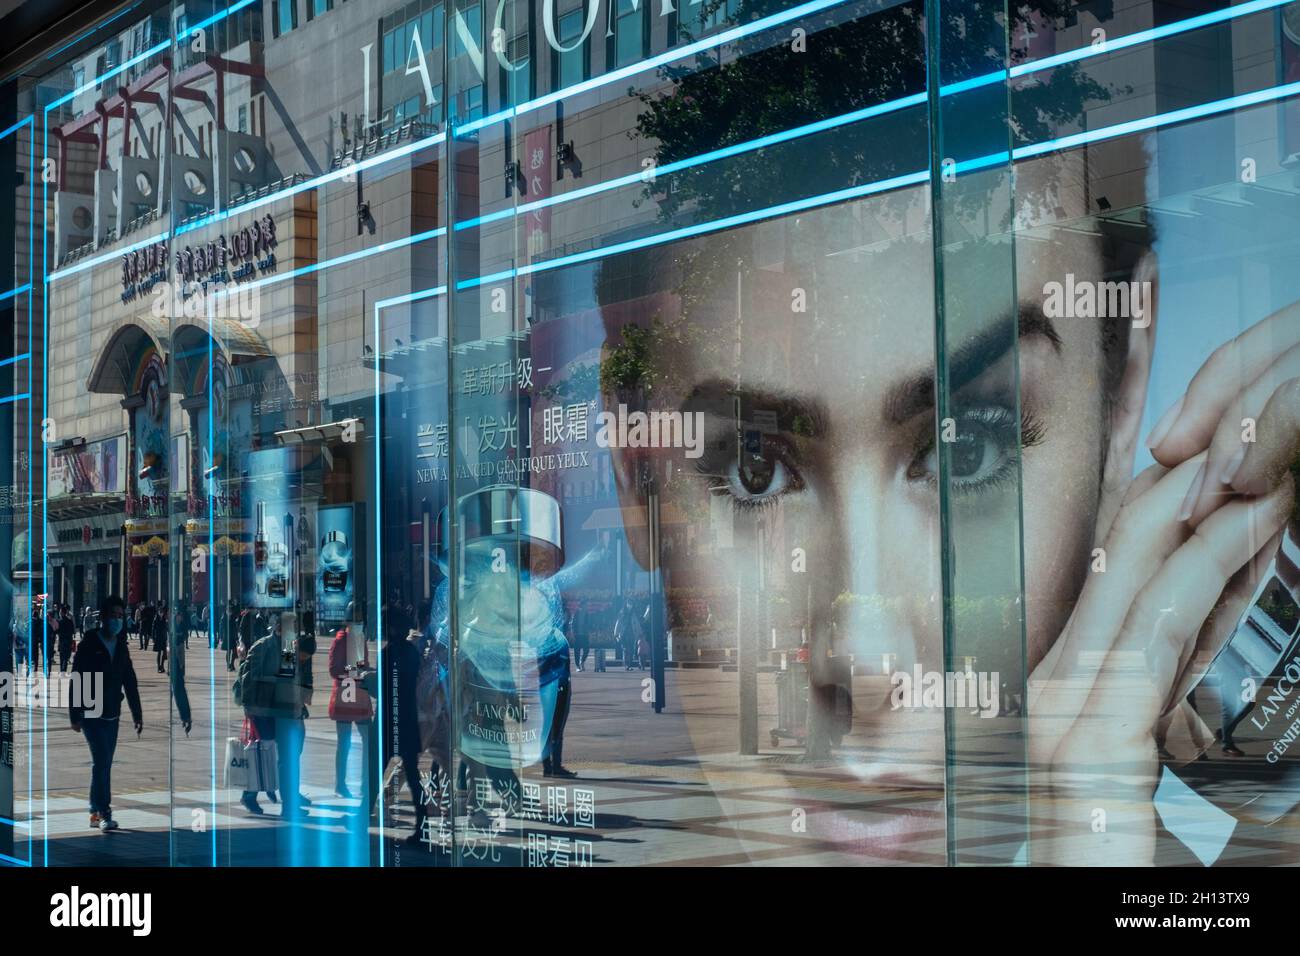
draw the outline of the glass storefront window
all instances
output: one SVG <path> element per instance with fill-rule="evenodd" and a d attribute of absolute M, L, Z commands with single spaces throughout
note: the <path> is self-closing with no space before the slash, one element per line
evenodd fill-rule
<path fill-rule="evenodd" d="M 18 865 L 594 866 L 651 864 L 1250 864 L 1290 850 L 1292 705 L 1300 637 L 1300 564 L 1294 509 L 1300 195 L 1300 40 L 1295 0 L 1180 5 L 841 0 L 389 2 L 255 1 L 127 5 L 76 36 L 53 36 L 0 82 L 0 166 L 17 200 L 1 228 L 0 439 L 13 450 L 0 472 L 4 667 L 26 683 L 131 658 L 136 689 L 114 717 L 25 697 L 0 709 L 0 859 Z M 112 846 L 90 840 L 88 815 L 161 837 Z M 85 767 L 115 751 L 111 789 Z"/>

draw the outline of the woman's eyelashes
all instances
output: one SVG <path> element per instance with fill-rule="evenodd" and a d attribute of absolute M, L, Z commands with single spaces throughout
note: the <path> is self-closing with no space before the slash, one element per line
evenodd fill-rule
<path fill-rule="evenodd" d="M 1024 410 L 1018 419 L 1014 409 L 997 403 L 962 407 L 954 415 L 949 474 L 952 490 L 959 494 L 974 494 L 993 490 L 1016 479 L 1021 449 L 1041 443 L 1045 428 L 1034 414 Z M 763 434 L 755 452 L 753 445 L 737 453 L 735 439 L 707 442 L 708 452 L 696 462 L 696 470 L 709 481 L 709 493 L 729 497 L 737 509 L 773 507 L 784 496 L 805 490 L 808 486 L 798 464 L 797 449 L 783 438 Z M 906 479 L 934 486 L 937 482 L 938 461 L 933 432 L 926 433 L 906 470 Z"/>
<path fill-rule="evenodd" d="M 791 449 L 781 440 L 763 434 L 759 451 L 748 448 L 735 455 L 733 445 L 731 454 L 707 455 L 698 461 L 697 470 L 712 481 L 708 488 L 711 494 L 728 496 L 739 510 L 772 506 L 783 496 L 804 489 L 803 477 L 793 463 Z"/>
<path fill-rule="evenodd" d="M 952 490 L 961 495 L 991 490 L 1016 479 L 1021 448 L 1039 444 L 1043 439 L 1044 427 L 1032 413 L 1023 411 L 1018 421 L 1014 409 L 999 405 L 984 405 L 961 408 L 953 418 L 953 436 L 950 442 L 949 475 Z M 908 469 L 908 479 L 935 485 L 938 472 L 937 447 L 931 435 Z"/>

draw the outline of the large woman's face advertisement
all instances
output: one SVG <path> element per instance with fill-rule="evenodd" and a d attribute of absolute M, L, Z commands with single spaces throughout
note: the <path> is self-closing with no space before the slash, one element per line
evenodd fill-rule
<path fill-rule="evenodd" d="M 664 559 L 669 614 L 680 619 L 686 600 L 756 591 L 789 607 L 782 617 L 806 630 L 814 659 L 830 654 L 854 658 L 852 731 L 835 750 L 837 765 L 859 786 L 841 795 L 836 813 L 818 815 L 819 835 L 845 851 L 904 860 L 912 849 L 942 850 L 943 709 L 891 707 L 891 673 L 943 672 L 939 511 L 935 452 L 933 250 L 924 215 L 925 194 L 914 192 L 802 217 L 798 224 L 747 229 L 671 252 L 680 314 L 659 316 L 649 349 L 654 405 L 702 413 L 707 438 L 701 457 L 661 452 L 653 461 L 665 504 L 686 517 L 695 539 L 719 546 L 674 547 Z M 1025 245 L 1018 255 L 1020 315 L 981 318 L 969 340 L 951 344 L 954 374 L 964 378 L 951 409 L 960 438 L 951 465 L 952 508 L 969 536 L 988 530 L 987 562 L 997 565 L 1020 506 L 1017 435 L 1023 440 L 1024 538 L 1028 670 L 1036 665 L 1061 631 L 1088 565 L 1101 494 L 1103 448 L 1109 434 L 1103 423 L 1101 338 L 1096 320 L 1055 321 L 1042 314 L 1042 285 L 1069 272 L 1092 280 L 1101 276 L 1100 243 L 1090 236 L 1081 241 Z M 974 667 L 1010 672 L 1020 652 L 1015 615 Z M 627 448 L 614 454 L 625 507 L 639 507 L 636 474 L 651 458 Z M 1004 333 L 1012 321 L 1019 325 L 1019 404 Z M 802 246 L 786 260 L 769 252 L 781 230 Z M 919 799 L 901 805 L 889 795 L 899 788 Z M 634 550 L 644 556 L 645 541 L 629 530 Z M 621 398 L 607 387 L 606 408 Z M 800 767 L 785 779 L 797 788 Z"/>

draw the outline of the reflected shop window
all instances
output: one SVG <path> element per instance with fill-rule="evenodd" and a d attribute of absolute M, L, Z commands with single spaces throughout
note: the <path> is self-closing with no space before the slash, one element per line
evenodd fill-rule
<path fill-rule="evenodd" d="M 332 0 L 145 1 L 100 11 L 0 59 L 0 169 L 15 199 L 0 227 L 0 511 L 0 673 L 0 862 L 16 866 L 586 867 L 645 865 L 1252 865 L 1295 859 L 1300 780 L 1300 530 L 1295 503 L 1300 389 L 1300 4 L 1293 0 L 985 3 L 981 0 Z M 102 695 L 93 676 L 135 673 Z"/>

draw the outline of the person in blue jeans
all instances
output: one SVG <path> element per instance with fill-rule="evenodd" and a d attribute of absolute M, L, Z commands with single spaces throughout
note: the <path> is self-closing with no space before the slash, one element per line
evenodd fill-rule
<path fill-rule="evenodd" d="M 74 659 L 73 669 L 74 679 L 80 681 L 83 692 L 80 696 L 74 694 L 70 714 L 72 729 L 84 734 L 92 756 L 92 771 L 89 798 L 90 826 L 105 832 L 118 829 L 111 810 L 111 769 L 118 737 L 122 700 L 127 699 L 137 736 L 143 731 L 142 710 L 136 677 L 130 657 L 125 634 L 125 605 L 121 598 L 111 595 L 101 604 L 99 626 L 85 635 Z M 91 688 L 99 692 L 91 698 Z"/>

